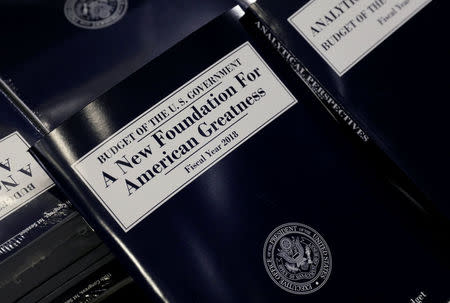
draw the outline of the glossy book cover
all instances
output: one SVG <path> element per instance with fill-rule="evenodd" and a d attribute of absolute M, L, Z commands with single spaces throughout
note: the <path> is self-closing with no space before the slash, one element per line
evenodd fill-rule
<path fill-rule="evenodd" d="M 30 122 L 16 109 L 4 95 L 0 93 L 0 104 L 1 108 L 0 115 L 0 262 L 59 223 L 76 214 L 71 205 L 55 187 L 53 181 L 28 152 L 28 148 L 41 136 Z"/>
<path fill-rule="evenodd" d="M 34 302 L 61 286 L 68 280 L 76 280 L 79 272 L 99 261 L 110 252 L 77 212 L 43 169 L 27 150 L 42 135 L 37 127 L 19 111 L 7 96 L 0 93 L 0 259 L 0 296 L 2 303 L 17 302 Z"/>
<path fill-rule="evenodd" d="M 107 1 L 93 0 L 35 0 L 0 1 L 0 30 L 3 46 L 0 50 L 0 77 L 15 93 L 26 108 L 32 111 L 45 127 L 50 130 L 79 110 L 96 97 L 113 86 L 174 44 L 218 15 L 235 5 L 234 0 L 196 0 L 187 2 L 181 0 L 165 1 L 127 0 L 111 0 Z"/>
<path fill-rule="evenodd" d="M 425 297 L 440 301 L 448 299 L 446 278 L 449 272 L 443 238 L 437 240 L 428 226 L 426 215 L 376 169 L 376 164 L 367 160 L 356 144 L 309 101 L 315 97 L 286 66 L 283 60 L 266 42 L 250 34 L 248 21 L 240 8 L 236 7 L 197 31 L 98 98 L 35 144 L 31 151 L 99 234 L 128 267 L 132 275 L 151 293 L 165 302 L 321 302 L 339 299 L 354 302 L 396 302 Z"/>
<path fill-rule="evenodd" d="M 194 1 L 188 4 L 181 1 L 164 2 L 132 1 L 125 0 L 113 1 L 57 1 L 51 0 L 21 1 L 1 1 L 0 6 L 0 20 L 2 40 L 7 46 L 0 49 L 0 89 L 5 95 L 1 95 L 1 121 L 0 151 L 4 151 L 0 161 L 7 161 L 12 155 L 25 155 L 21 159 L 23 165 L 29 164 L 26 151 L 41 135 L 59 124 L 83 107 L 98 95 L 109 88 L 170 46 L 233 5 L 234 1 Z M 51 179 L 43 172 L 39 172 L 41 184 L 27 183 L 22 192 L 33 191 L 32 195 L 14 202 L 12 189 L 2 185 L 2 200 L 0 204 L 0 217 L 4 224 L 17 221 L 6 217 L 9 213 L 26 204 L 35 197 L 48 203 L 62 198 L 37 197 L 43 192 L 54 185 Z M 21 227 L 27 231 L 27 239 L 32 240 L 31 232 L 41 228 L 39 222 L 51 225 L 40 217 L 44 210 L 38 210 L 32 217 L 22 216 L 18 226 L 2 227 L 2 239 L 5 243 L 0 249 L 0 260 L 24 242 Z M 15 175 L 11 175 L 8 161 L 1 168 L 5 175 L 4 184 L 14 185 Z M 65 202 L 61 202 L 59 212 L 55 210 L 55 215 L 75 212 Z M 15 238 L 10 237 L 13 230 L 20 233 Z M 22 167 L 13 167 L 24 171 L 21 176 L 28 172 Z M 30 210 L 35 206 L 30 204 L 25 208 Z M 58 189 L 52 189 L 56 194 Z"/>
<path fill-rule="evenodd" d="M 445 1 L 415 0 L 379 0 L 349 1 L 305 0 L 300 1 L 286 0 L 281 1 L 261 0 L 251 6 L 251 10 L 260 18 L 254 24 L 292 66 L 304 80 L 315 86 L 319 83 L 321 88 L 318 92 L 318 97 L 338 119 L 342 119 L 355 133 L 361 130 L 395 162 L 414 182 L 448 221 L 450 217 L 449 197 L 447 187 L 447 175 L 450 168 L 449 145 L 442 143 L 448 132 L 446 122 L 449 108 L 445 86 L 447 79 L 443 73 L 443 66 L 448 65 L 448 44 L 441 42 L 446 26 Z"/>

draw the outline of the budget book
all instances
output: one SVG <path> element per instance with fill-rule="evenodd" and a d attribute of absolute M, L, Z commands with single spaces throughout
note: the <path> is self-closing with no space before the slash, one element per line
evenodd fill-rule
<path fill-rule="evenodd" d="M 198 30 L 97 98 L 53 130 L 30 149 L 32 153 L 88 221 L 128 268 L 133 277 L 161 302 L 319 302 L 337 300 L 406 302 L 420 298 L 441 302 L 448 299 L 446 278 L 449 274 L 445 231 L 435 232 L 428 213 L 418 206 L 404 190 L 399 190 L 373 162 L 369 160 L 353 137 L 346 134 L 315 103 L 315 94 L 300 81 L 276 50 L 257 34 L 252 25 L 253 19 L 238 6 Z"/>
<path fill-rule="evenodd" d="M 447 80 L 444 67 L 449 64 L 448 56 L 449 50 L 448 43 L 443 43 L 444 29 L 448 27 L 445 1 L 433 0 L 339 0 L 335 1 L 319 0 L 283 1 L 261 0 L 251 5 L 249 11 L 256 16 L 253 26 L 278 52 L 296 72 L 298 77 L 315 92 L 319 101 L 343 124 L 363 141 L 373 142 L 398 166 L 432 202 L 432 207 L 449 221 L 450 215 L 450 199 L 447 188 L 447 176 L 450 169 L 449 146 L 445 141 L 449 128 L 446 122 L 449 109 L 446 90 Z"/>

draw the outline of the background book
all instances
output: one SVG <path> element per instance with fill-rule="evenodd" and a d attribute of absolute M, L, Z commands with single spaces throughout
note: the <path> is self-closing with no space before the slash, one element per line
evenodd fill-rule
<path fill-rule="evenodd" d="M 398 301 L 416 297 L 422 292 L 437 301 L 447 299 L 445 276 L 449 275 L 444 238 L 436 239 L 427 227 L 425 214 L 412 207 L 409 198 L 390 184 L 354 143 L 310 102 L 315 96 L 298 80 L 276 52 L 249 30 L 249 21 L 238 7 L 203 27 L 98 98 L 35 144 L 31 150 L 99 234 L 128 266 L 131 273 L 149 292 L 158 295 L 163 302 L 298 302 L 299 294 L 314 293 L 300 297 L 307 302 L 323 302 L 345 297 L 346 301 Z M 280 256 L 283 250 L 287 255 L 293 240 L 297 248 L 299 264 Z M 424 259 L 428 266 L 411 266 Z M 305 264 L 308 254 L 314 266 Z M 393 267 L 402 277 L 390 274 Z"/>
<path fill-rule="evenodd" d="M 0 167 L 1 171 L 0 184 L 1 209 L 0 218 L 2 225 L 0 239 L 1 246 L 0 251 L 1 260 L 5 259 L 19 248 L 24 246 L 44 233 L 54 226 L 74 216 L 75 213 L 69 203 L 58 190 L 54 187 L 54 183 L 41 167 L 31 156 L 28 152 L 29 142 L 34 142 L 40 135 L 29 121 L 25 119 L 9 101 L 5 96 L 0 95 L 1 106 L 0 145 Z"/>
<path fill-rule="evenodd" d="M 28 152 L 29 142 L 34 142 L 41 135 L 36 129 L 4 95 L 0 95 L 0 257 L 0 296 L 2 302 L 15 302 L 34 292 L 44 293 L 52 291 L 88 267 L 104 258 L 110 252 L 56 187 L 50 178 Z"/>
<path fill-rule="evenodd" d="M 450 168 L 448 144 L 442 144 L 448 128 L 445 123 L 448 106 L 444 89 L 446 78 L 442 73 L 442 66 L 448 65 L 448 45 L 440 43 L 445 22 L 445 4 L 441 1 L 338 1 L 334 3 L 320 0 L 304 1 L 281 1 L 259 0 L 250 9 L 257 14 L 271 33 L 278 40 L 273 44 L 280 49 L 288 49 L 284 53 L 300 63 L 305 68 L 302 72 L 311 76 L 327 91 L 320 96 L 329 102 L 330 112 L 345 118 L 350 127 L 364 129 L 369 137 L 405 172 L 433 203 L 433 207 L 448 221 L 450 213 L 446 176 Z"/>
<path fill-rule="evenodd" d="M 198 0 L 188 2 L 179 0 L 172 1 L 118 0 L 104 2 L 100 1 L 48 0 L 32 1 L 21 0 L 17 1 L 1 1 L 0 6 L 0 24 L 2 38 L 8 45 L 0 50 L 0 77 L 5 85 L 15 93 L 19 103 L 37 117 L 46 129 L 52 129 L 102 93 L 196 29 L 235 4 L 233 0 L 218 0 L 214 1 Z"/>

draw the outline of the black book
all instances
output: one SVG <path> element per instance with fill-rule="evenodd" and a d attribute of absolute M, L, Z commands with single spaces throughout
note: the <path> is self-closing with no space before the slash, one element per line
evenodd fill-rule
<path fill-rule="evenodd" d="M 4 45 L 0 50 L 0 85 L 13 92 L 18 106 L 28 111 L 30 116 L 36 118 L 46 130 L 52 129 L 104 92 L 195 30 L 236 4 L 234 0 L 193 0 L 188 3 L 182 0 L 163 1 L 129 0 L 38 0 L 34 1 L 18 0 L 16 1 L 0 1 L 0 31 Z"/>
<path fill-rule="evenodd" d="M 25 151 L 40 137 L 82 108 L 94 98 L 105 91 L 196 29 L 207 23 L 217 15 L 235 5 L 233 0 L 212 1 L 197 0 L 187 3 L 183 1 L 157 1 L 125 0 L 103 1 L 45 0 L 33 1 L 0 1 L 0 24 L 3 46 L 0 50 L 0 116 L 0 161 L 5 161 L 12 155 L 24 161 L 18 164 L 14 162 L 14 169 L 21 169 L 20 164 L 26 165 L 34 161 L 31 166 L 33 175 L 40 167 Z M 0 166 L 0 297 L 2 302 L 34 302 L 70 279 L 78 279 L 78 273 L 95 262 L 104 262 L 109 253 L 100 240 L 55 186 L 50 178 L 44 173 L 43 184 L 27 183 L 30 189 L 16 185 L 17 177 L 9 172 L 10 167 L 6 161 L 4 170 Z M 24 198 L 15 200 L 10 197 L 22 195 L 18 190 L 22 190 Z M 51 188 L 45 192 L 46 185 Z"/>
<path fill-rule="evenodd" d="M 133 1 L 123 0 L 105 1 L 45 0 L 33 1 L 20 0 L 16 1 L 0 1 L 0 31 L 4 45 L 0 50 L 0 140 L 2 140 L 0 161 L 5 161 L 10 154 L 21 155 L 44 134 L 78 111 L 100 94 L 105 91 L 196 29 L 234 5 L 234 0 L 209 1 L 196 0 L 187 4 L 183 1 Z M 1 229 L 0 242 L 9 240 L 11 232 L 33 225 L 42 216 L 43 208 L 21 217 L 19 226 Z M 5 196 L 0 202 L 0 220 L 4 220 L 5 216 L 31 199 L 12 203 L 5 200 L 16 193 L 2 185 L 0 194 Z M 0 261 L 21 242 L 15 238 L 0 247 Z M 63 197 L 49 199 L 42 197 L 48 207 L 66 203 L 67 199 Z M 6 162 L 0 180 L 15 185 Z M 47 177 L 39 189 L 33 189 L 34 196 L 53 186 L 51 179 Z M 19 151 L 8 142 L 23 142 Z M 74 209 L 68 210 L 63 206 L 63 212 L 75 213 Z M 46 223 L 44 228 L 50 228 L 51 224 Z M 32 240 L 31 234 L 26 239 Z M 11 222 L 19 221 L 10 218 Z"/>
<path fill-rule="evenodd" d="M 298 79 L 275 50 L 255 33 L 253 19 L 237 7 L 203 27 L 93 101 L 34 145 L 31 151 L 88 221 L 127 266 L 137 281 L 162 302 L 299 302 L 324 302 L 338 299 L 353 302 L 396 302 L 414 300 L 443 302 L 448 299 L 446 278 L 449 272 L 445 230 L 435 231 L 428 214 L 414 204 L 409 195 L 394 185 L 352 138 L 343 132 L 309 100 L 317 98 Z"/>
<path fill-rule="evenodd" d="M 287 0 L 280 1 L 260 0 L 252 5 L 249 11 L 257 16 L 254 25 L 260 33 L 289 63 L 299 76 L 316 94 L 318 98 L 336 118 L 365 142 L 370 141 L 404 171 L 407 177 L 411 179 L 432 203 L 433 208 L 448 220 L 450 216 L 449 196 L 447 188 L 447 175 L 450 168 L 449 145 L 442 143 L 449 129 L 445 122 L 449 108 L 445 87 L 447 78 L 443 72 L 443 66 L 448 65 L 448 44 L 442 42 L 443 31 L 446 27 L 446 9 L 443 1 L 418 0 L 370 0 L 358 1 L 348 0 L 332 2 L 324 0 L 299 1 Z"/>
<path fill-rule="evenodd" d="M 107 248 L 79 215 L 44 170 L 29 153 L 27 148 L 43 135 L 16 107 L 7 96 L 0 94 L 0 256 L 0 297 L 2 302 L 34 302 L 62 285 L 66 280 L 77 279 L 77 274 L 96 262 L 101 262 L 106 255 L 111 254 Z"/>
<path fill-rule="evenodd" d="M 32 125 L 12 104 L 5 96 L 0 94 L 0 192 L 0 263 L 4 260 L 53 227 L 73 216 L 75 212 L 70 204 L 54 186 L 53 182 L 44 170 L 28 152 L 28 147 L 41 137 L 39 133 Z"/>

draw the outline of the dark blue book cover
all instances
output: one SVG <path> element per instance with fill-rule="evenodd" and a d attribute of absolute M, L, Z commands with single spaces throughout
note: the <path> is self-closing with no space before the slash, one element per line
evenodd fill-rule
<path fill-rule="evenodd" d="M 18 0 L 16 1 L 0 1 L 0 30 L 3 46 L 0 50 L 0 77 L 15 93 L 24 106 L 33 112 L 46 129 L 51 129 L 85 106 L 86 104 L 174 44 L 218 15 L 235 5 L 234 0 L 198 0 L 186 2 L 182 0 L 162 1 L 132 0 L 34 0 Z"/>
<path fill-rule="evenodd" d="M 261 22 L 255 25 L 299 74 L 312 88 L 333 114 L 364 140 L 371 139 L 407 174 L 435 205 L 437 210 L 449 218 L 450 212 L 447 176 L 450 169 L 449 145 L 444 143 L 449 128 L 446 123 L 449 107 L 447 100 L 444 66 L 448 65 L 449 43 L 443 43 L 444 30 L 447 26 L 447 16 L 444 1 L 416 0 L 370 0 L 358 1 L 348 0 L 332 2 L 325 0 L 279 1 L 261 0 L 253 4 L 251 10 L 259 16 Z"/>
<path fill-rule="evenodd" d="M 90 267 L 96 262 L 101 262 L 110 252 L 77 212 L 43 169 L 27 150 L 42 134 L 37 127 L 21 113 L 7 96 L 0 94 L 0 285 L 0 297 L 2 303 L 17 302 L 36 302 L 47 294 L 51 293 L 68 281 L 77 280 L 80 272 Z"/>
<path fill-rule="evenodd" d="M 413 207 L 408 197 L 389 182 L 364 155 L 355 143 L 308 100 L 315 98 L 306 86 L 300 86 L 293 72 L 286 68 L 284 61 L 265 41 L 257 38 L 248 30 L 249 22 L 241 9 L 237 7 L 203 27 L 98 98 L 35 144 L 30 150 L 94 228 L 111 247 L 141 285 L 164 302 L 325 302 L 339 300 L 353 302 L 396 302 L 426 299 L 435 302 L 448 301 L 447 278 L 449 271 L 445 232 L 432 233 L 424 214 Z"/>
<path fill-rule="evenodd" d="M 4 47 L 0 48 L 0 88 L 8 97 L 1 96 L 1 150 L 5 153 L 0 161 L 6 161 L 11 154 L 27 156 L 26 149 L 48 130 L 57 125 L 84 106 L 102 92 L 106 90 L 170 46 L 233 5 L 234 1 L 194 1 L 187 3 L 180 1 L 131 1 L 126 0 L 102 1 L 47 1 L 20 1 L 0 1 L 0 27 Z M 53 185 L 52 180 L 43 178 L 42 184 L 26 183 L 31 187 L 39 187 L 39 191 L 33 188 L 33 197 L 13 202 L 13 194 L 8 185 L 2 187 L 2 200 L 0 217 L 4 226 L 1 230 L 1 243 L 5 243 L 0 250 L 0 260 L 18 245 L 23 245 L 22 229 L 38 230 L 33 227 L 40 222 L 44 209 L 38 209 L 32 214 L 34 203 L 27 207 L 28 214 L 21 216 L 20 224 L 14 227 L 15 219 L 2 220 L 10 213 L 21 207 Z M 14 184 L 8 162 L 1 167 L 5 175 L 2 181 L 6 184 Z M 45 195 L 37 199 L 46 201 L 48 207 L 56 202 Z M 62 213 L 74 211 L 66 209 L 66 202 L 61 202 Z M 21 189 L 25 193 L 28 189 L 24 185 Z M 11 239 L 13 231 L 19 234 Z M 27 164 L 25 157 L 20 164 Z M 35 236 L 27 235 L 30 241 Z"/>
<path fill-rule="evenodd" d="M 0 94 L 0 219 L 0 262 L 10 256 L 47 231 L 75 214 L 70 204 L 54 186 L 53 181 L 28 152 L 28 147 L 41 137 L 39 133 L 34 127 L 11 103 L 4 95 Z"/>
<path fill-rule="evenodd" d="M 19 189 L 18 178 L 8 170 L 25 168 L 20 176 L 26 177 L 28 166 L 15 167 L 19 164 L 28 165 L 26 149 L 45 132 L 59 124 L 93 99 L 169 47 L 235 4 L 232 0 L 214 1 L 133 1 L 124 0 L 112 1 L 51 1 L 45 0 L 33 1 L 0 1 L 0 21 L 3 46 L 0 50 L 0 90 L 8 95 L 9 101 L 0 96 L 0 141 L 0 154 L 5 167 L 1 182 L 0 262 L 14 255 L 15 259 L 2 264 L 1 290 L 0 297 L 8 302 L 21 295 L 15 287 L 26 293 L 29 287 L 37 285 L 48 278 L 47 273 L 63 270 L 56 265 L 75 266 L 76 258 L 100 258 L 102 254 L 91 251 L 100 245 L 99 240 L 91 230 L 82 235 L 77 232 L 88 227 L 59 192 L 48 177 L 43 178 L 42 184 L 28 183 Z M 41 235 L 52 239 L 47 232 L 53 230 L 54 244 L 41 241 Z M 20 258 L 14 254 L 36 239 L 34 246 L 28 246 L 28 254 L 22 251 Z M 20 163 L 15 163 L 10 167 L 7 160 L 12 161 L 11 154 L 22 157 Z M 57 231 L 51 228 L 68 219 L 72 222 Z M 73 254 L 62 257 L 64 253 L 59 245 L 60 241 Z M 33 266 L 40 269 L 39 277 L 33 280 Z M 50 261 L 50 253 L 54 256 L 59 252 L 59 260 Z M 10 266 L 14 269 L 8 274 L 4 270 Z M 15 199 L 14 195 L 23 195 L 24 199 Z M 16 279 L 21 279 L 21 283 L 14 283 L 12 275 Z M 42 190 L 48 186 L 52 186 L 49 191 Z M 36 169 L 32 163 L 33 177 Z"/>

